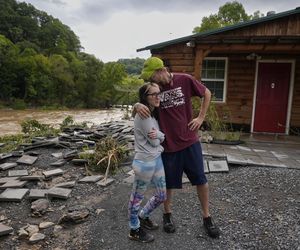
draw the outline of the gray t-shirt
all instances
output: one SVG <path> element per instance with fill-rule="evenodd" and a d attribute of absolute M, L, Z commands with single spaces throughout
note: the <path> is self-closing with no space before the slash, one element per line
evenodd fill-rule
<path fill-rule="evenodd" d="M 139 115 L 137 114 L 135 115 L 134 124 L 135 147 L 135 155 L 134 159 L 139 160 L 145 161 L 149 161 L 153 160 L 159 156 L 164 149 L 163 148 L 160 144 L 164 141 L 165 135 L 160 131 L 159 130 L 159 126 L 157 121 L 154 117 L 150 117 L 146 119 L 141 119 Z M 157 139 L 149 139 L 148 134 L 152 129 L 153 128 L 157 130 Z"/>

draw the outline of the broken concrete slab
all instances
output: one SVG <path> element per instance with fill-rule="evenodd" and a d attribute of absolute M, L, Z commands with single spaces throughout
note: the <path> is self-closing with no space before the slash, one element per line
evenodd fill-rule
<path fill-rule="evenodd" d="M 228 172 L 229 170 L 228 165 L 226 160 L 219 160 L 215 161 L 208 161 L 209 169 L 210 172 Z"/>
<path fill-rule="evenodd" d="M 103 175 L 90 175 L 92 176 L 87 176 L 79 180 L 80 183 L 94 183 L 102 179 L 103 177 Z"/>
<path fill-rule="evenodd" d="M 26 176 L 28 175 L 28 171 L 26 170 L 9 170 L 8 175 L 9 177 L 20 176 Z"/>
<path fill-rule="evenodd" d="M 0 147 L 3 147 L 5 144 L 6 143 L 0 143 Z"/>
<path fill-rule="evenodd" d="M 6 170 L 17 166 L 17 163 L 2 163 L 4 164 L 0 164 L 0 169 L 2 170 Z"/>
<path fill-rule="evenodd" d="M 44 171 L 43 174 L 46 178 L 48 178 L 59 175 L 61 175 L 65 172 L 61 169 L 53 169 L 55 170 Z"/>
<path fill-rule="evenodd" d="M 72 191 L 71 189 L 63 188 L 54 187 L 50 189 L 49 188 L 47 195 L 49 197 L 57 198 L 66 199 L 68 198 Z"/>
<path fill-rule="evenodd" d="M 26 181 L 12 180 L 10 181 L 9 181 L 0 186 L 0 189 L 13 188 L 20 188 L 24 186 L 26 186 L 24 185 L 28 182 Z"/>
<path fill-rule="evenodd" d="M 15 201 L 20 202 L 27 193 L 30 190 L 28 189 L 17 189 L 7 188 L 5 191 L 0 194 L 0 201 Z"/>
<path fill-rule="evenodd" d="M 98 182 L 97 181 L 97 185 L 99 185 L 103 187 L 105 187 L 111 184 L 115 181 L 115 179 L 109 178 L 105 179 L 103 179 Z"/>
<path fill-rule="evenodd" d="M 39 158 L 37 157 L 28 155 L 23 155 L 19 160 L 18 158 L 17 163 L 29 165 L 35 164 L 33 163 Z"/>
<path fill-rule="evenodd" d="M 31 189 L 29 194 L 28 199 L 34 200 L 32 199 L 39 199 L 46 198 L 47 192 L 48 194 L 48 189 Z"/>
<path fill-rule="evenodd" d="M 5 225 L 1 223 L 0 224 L 0 236 L 8 235 L 9 234 L 13 232 L 13 228 Z"/>

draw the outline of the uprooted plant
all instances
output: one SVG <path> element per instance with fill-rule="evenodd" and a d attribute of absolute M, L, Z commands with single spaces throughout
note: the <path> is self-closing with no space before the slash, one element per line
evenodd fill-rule
<path fill-rule="evenodd" d="M 82 154 L 81 158 L 87 159 L 88 161 L 87 171 L 91 170 L 91 171 L 104 173 L 104 180 L 106 180 L 110 171 L 114 174 L 118 168 L 120 163 L 124 160 L 128 153 L 128 149 L 124 145 L 120 145 L 116 140 L 110 137 L 107 137 L 96 143 L 95 152 L 92 154 Z"/>

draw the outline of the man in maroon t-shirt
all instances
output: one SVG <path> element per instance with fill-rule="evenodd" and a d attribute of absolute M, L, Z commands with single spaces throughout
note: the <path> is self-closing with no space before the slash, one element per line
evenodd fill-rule
<path fill-rule="evenodd" d="M 202 209 L 203 224 L 206 231 L 210 237 L 218 237 L 220 233 L 218 227 L 214 224 L 209 212 L 209 192 L 207 180 L 204 172 L 202 150 L 198 135 L 198 131 L 204 120 L 211 98 L 211 92 L 202 84 L 190 75 L 179 73 L 170 73 L 164 65 L 162 60 L 156 57 L 151 57 L 146 60 L 140 77 L 145 80 L 155 82 L 159 84 L 161 88 L 161 101 L 159 111 L 159 122 L 160 128 L 165 134 L 166 139 L 163 144 L 164 150 L 162 156 L 166 177 L 167 195 L 167 199 L 163 206 L 165 211 L 163 218 L 164 230 L 169 233 L 175 232 L 175 227 L 171 215 L 171 209 L 172 189 L 178 189 L 182 188 L 182 178 L 183 172 L 187 175 L 192 185 L 196 186 L 198 196 Z M 191 96 L 197 96 L 203 98 L 201 109 L 198 116 L 193 119 L 192 114 Z M 136 112 L 142 117 L 148 117 L 150 113 L 146 106 L 136 103 L 135 108 Z"/>

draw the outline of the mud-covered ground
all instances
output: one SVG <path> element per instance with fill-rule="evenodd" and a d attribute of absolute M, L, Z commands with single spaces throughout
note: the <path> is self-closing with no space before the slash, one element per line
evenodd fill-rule
<path fill-rule="evenodd" d="M 128 167 L 123 167 L 121 172 L 116 176 L 116 182 L 105 189 L 92 183 L 86 184 L 77 183 L 73 189 L 70 198 L 63 200 L 56 199 L 50 200 L 50 206 L 47 213 L 41 217 L 32 217 L 30 210 L 31 202 L 26 198 L 19 203 L 15 202 L 0 202 L 0 214 L 4 219 L 1 223 L 14 227 L 14 232 L 10 235 L 0 237 L 0 249 L 134 249 L 254 249 L 299 249 L 300 243 L 300 171 L 293 169 L 257 167 L 248 167 L 230 166 L 229 173 L 207 174 L 210 186 L 210 195 L 211 213 L 222 232 L 219 239 L 211 239 L 206 235 L 202 226 L 199 205 L 194 187 L 184 183 L 184 188 L 175 192 L 173 207 L 173 213 L 177 229 L 174 234 L 167 234 L 162 231 L 162 211 L 160 207 L 153 215 L 153 219 L 160 223 L 160 229 L 154 232 L 155 242 L 144 244 L 128 240 L 127 206 L 131 185 L 123 183 Z M 57 224 L 59 219 L 73 205 L 82 205 L 89 209 L 90 215 L 84 223 L 66 226 L 57 234 L 53 234 L 53 226 L 39 231 L 47 236 L 43 241 L 32 244 L 28 244 L 28 238 L 22 239 L 18 238 L 18 229 L 29 224 L 38 224 L 45 221 L 51 221 Z M 28 183 L 26 188 L 49 187 L 57 182 L 77 180 L 85 176 L 86 172 L 85 168 L 68 163 L 61 168 L 65 171 L 64 175 L 42 183 Z M 19 166 L 14 169 L 28 169 L 32 173 L 55 168 L 49 166 L 49 162 L 55 161 L 50 153 L 61 152 L 61 149 L 48 149 L 39 149 L 39 160 L 32 166 Z M 0 172 L 2 178 L 7 175 L 7 171 Z M 18 158 L 11 158 L 5 162 L 16 160 Z M 146 196 L 150 197 L 150 189 Z"/>

